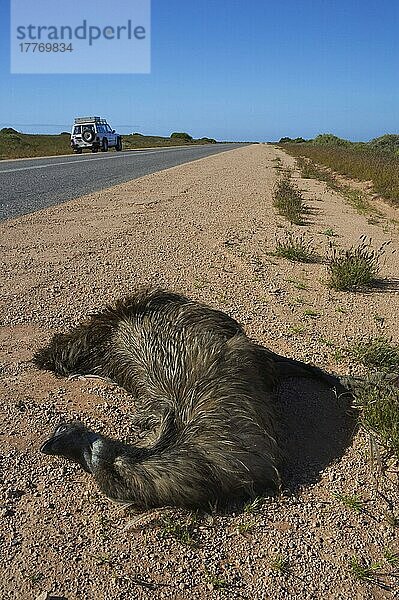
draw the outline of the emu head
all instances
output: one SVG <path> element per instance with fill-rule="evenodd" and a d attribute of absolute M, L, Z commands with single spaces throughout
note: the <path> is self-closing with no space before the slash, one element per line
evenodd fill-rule
<path fill-rule="evenodd" d="M 45 454 L 61 456 L 71 461 L 79 464 L 86 472 L 91 473 L 92 445 L 100 437 L 79 422 L 71 422 L 69 423 L 63 423 L 59 424 L 49 439 L 41 446 L 40 451 Z"/>

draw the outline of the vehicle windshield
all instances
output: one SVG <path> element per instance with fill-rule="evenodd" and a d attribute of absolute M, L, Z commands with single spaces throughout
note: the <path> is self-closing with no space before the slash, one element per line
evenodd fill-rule
<path fill-rule="evenodd" d="M 82 132 L 87 131 L 95 132 L 94 131 L 94 126 L 92 125 L 83 125 L 82 128 Z"/>

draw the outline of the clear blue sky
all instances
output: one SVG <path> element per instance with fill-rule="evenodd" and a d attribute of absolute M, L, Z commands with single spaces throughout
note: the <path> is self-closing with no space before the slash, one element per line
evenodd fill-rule
<path fill-rule="evenodd" d="M 9 62 L 8 0 L 0 0 L 2 11 L 0 45 L 0 128 L 6 125 L 32 132 L 58 132 L 69 128 L 74 116 L 84 114 L 99 114 L 115 125 L 130 125 L 121 132 L 138 131 L 147 134 L 169 135 L 173 131 L 187 131 L 196 136 L 210 136 L 226 140 L 274 140 L 286 135 L 312 137 L 321 132 L 331 132 L 349 139 L 366 140 L 387 132 L 399 133 L 399 0 L 152 0 L 152 72 L 148 75 L 10 75 Z"/>

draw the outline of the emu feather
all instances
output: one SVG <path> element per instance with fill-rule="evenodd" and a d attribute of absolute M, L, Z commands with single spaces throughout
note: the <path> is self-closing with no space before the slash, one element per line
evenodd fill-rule
<path fill-rule="evenodd" d="M 151 418 L 156 424 L 156 437 L 146 446 L 130 446 L 90 431 L 80 423 L 62 424 L 42 447 L 43 453 L 63 456 L 78 463 L 93 476 L 103 493 L 115 501 L 130 503 L 142 508 L 170 505 L 194 508 L 228 504 L 277 491 L 280 485 L 278 445 L 276 439 L 276 419 L 273 393 L 278 376 L 287 368 L 288 373 L 319 377 L 324 375 L 322 371 L 276 355 L 249 340 L 240 325 L 227 315 L 176 294 L 155 290 L 142 290 L 93 316 L 67 333 L 55 335 L 48 346 L 37 353 L 34 359 L 38 366 L 64 376 L 73 374 L 94 375 L 111 379 L 133 394 L 141 408 L 138 420 Z"/>

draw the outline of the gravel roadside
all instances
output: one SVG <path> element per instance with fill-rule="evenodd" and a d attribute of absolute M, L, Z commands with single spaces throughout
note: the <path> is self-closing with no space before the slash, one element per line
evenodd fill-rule
<path fill-rule="evenodd" d="M 398 571 L 384 558 L 387 550 L 398 552 L 398 528 L 389 523 L 390 502 L 398 509 L 398 493 L 394 478 L 386 477 L 378 489 L 375 465 L 370 463 L 367 435 L 356 431 L 353 416 L 331 391 L 311 381 L 289 380 L 280 387 L 279 398 L 285 418 L 283 429 L 286 442 L 285 490 L 280 499 L 267 500 L 240 514 L 195 516 L 171 508 L 138 517 L 115 507 L 99 494 L 90 478 L 73 466 L 38 454 L 38 446 L 61 417 L 77 418 L 109 435 L 128 439 L 134 401 L 121 389 L 97 380 L 65 380 L 35 369 L 29 359 L 54 331 L 65 330 L 88 314 L 145 283 L 170 288 L 221 309 L 241 322 L 251 337 L 278 352 L 342 373 L 356 372 L 339 350 L 359 334 L 383 334 L 399 339 L 397 257 L 399 234 L 390 209 L 376 215 L 360 215 L 320 181 L 296 179 L 312 211 L 304 231 L 321 255 L 326 254 L 329 238 L 321 232 L 333 228 L 337 245 L 348 248 L 365 233 L 376 247 L 392 239 L 381 270 L 386 283 L 376 292 L 365 294 L 334 292 L 325 285 L 325 265 L 291 263 L 274 256 L 275 237 L 288 228 L 272 207 L 272 187 L 279 175 L 278 164 L 295 167 L 295 160 L 270 146 L 254 145 L 179 166 L 0 224 L 2 256 L 0 356 L 1 522 L 0 543 L 0 597 L 9 600 L 51 596 L 74 599 L 327 598 L 398 598 Z M 350 562 L 353 557 L 380 565 L 374 576 L 361 582 L 351 571 Z M 359 496 L 362 510 L 351 510 L 339 500 L 339 494 Z"/>

